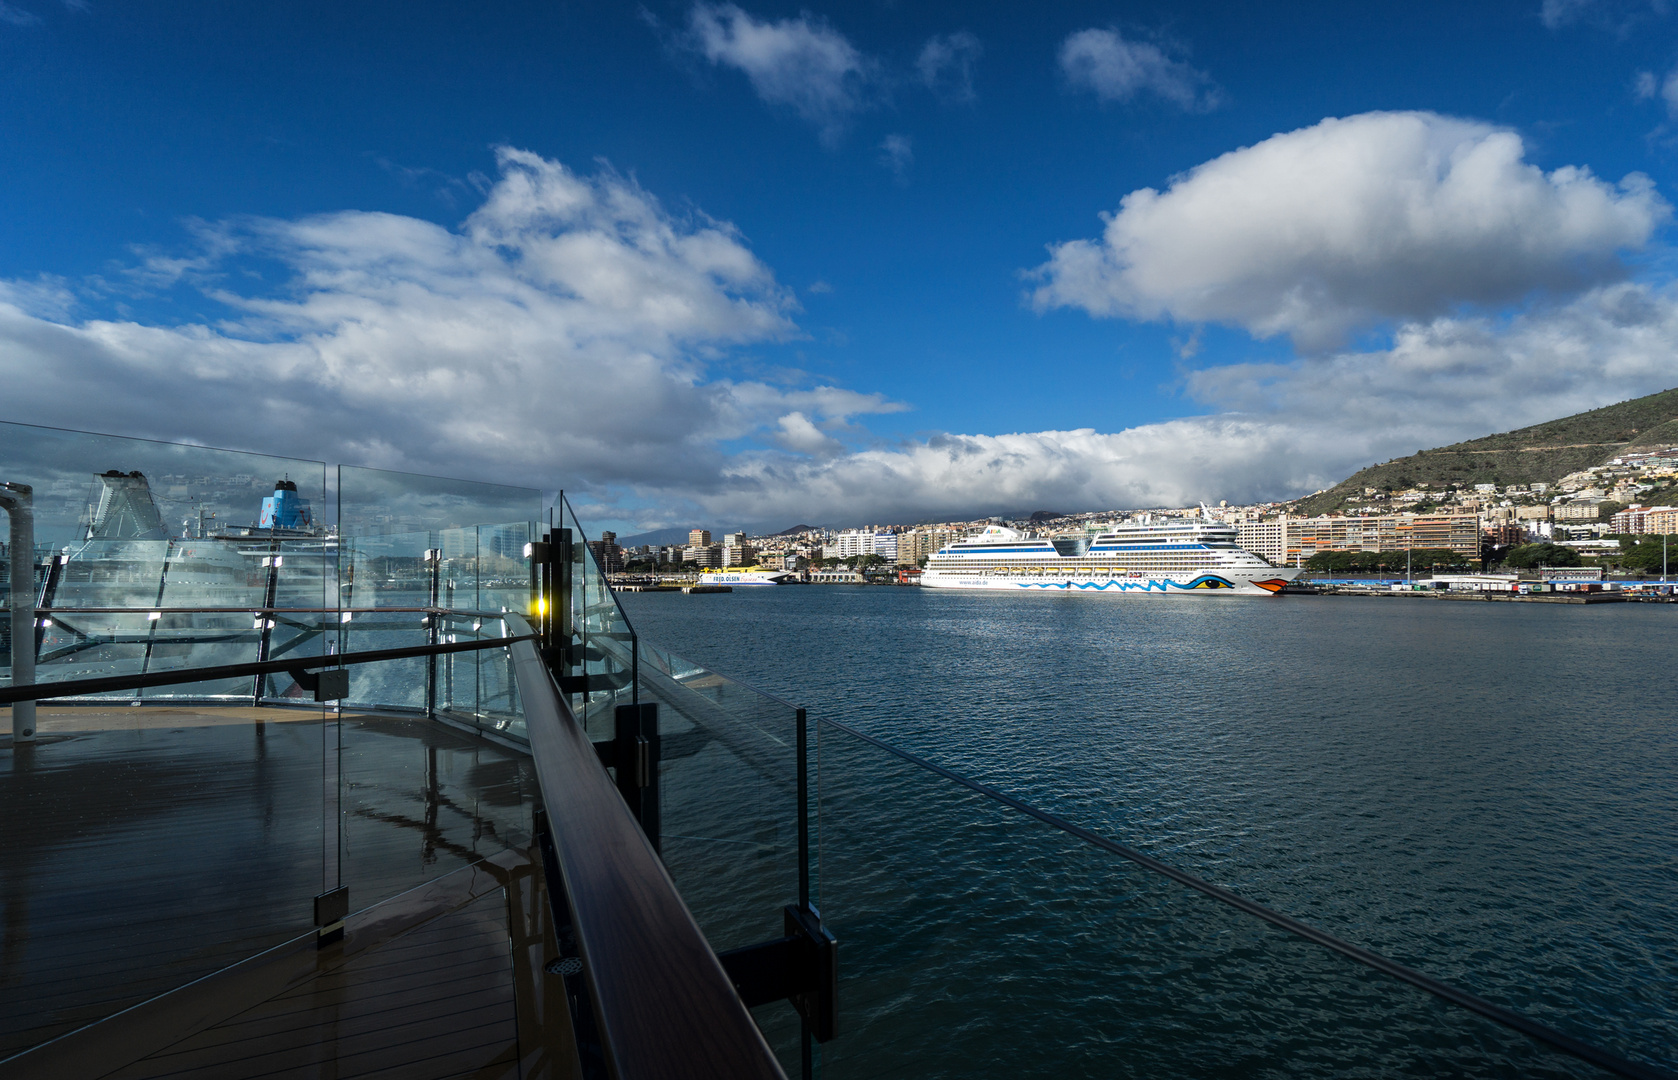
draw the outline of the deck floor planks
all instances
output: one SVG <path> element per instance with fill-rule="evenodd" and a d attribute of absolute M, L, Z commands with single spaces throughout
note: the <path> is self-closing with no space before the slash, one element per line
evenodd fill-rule
<path fill-rule="evenodd" d="M 458 953 L 438 955 L 430 970 L 416 972 L 411 965 L 401 972 L 384 965 L 375 970 L 386 987 L 380 994 L 354 997 L 339 1005 L 339 1019 L 360 1020 L 396 1010 L 419 1011 L 439 1001 L 468 1000 L 478 993 L 490 991 L 507 983 L 507 965 L 503 958 L 479 947 L 471 957 L 463 959 Z M 323 976 L 309 992 L 289 994 L 271 1000 L 262 1009 L 233 1018 L 211 1030 L 223 1041 L 269 1034 L 283 1029 L 295 1018 L 318 1009 L 317 998 L 331 983 Z"/>
<path fill-rule="evenodd" d="M 426 925 L 119 1072 L 112 1080 L 202 1076 L 246 1080 L 305 1072 L 329 1062 L 340 1080 L 393 1069 L 420 1080 L 468 1073 L 501 1059 L 516 1061 L 517 1035 L 505 899 L 497 893 Z"/>
<path fill-rule="evenodd" d="M 322 746 L 337 730 L 322 731 L 318 711 L 149 707 L 54 709 L 42 718 L 43 742 L 20 753 L 0 742 L 0 814 L 27 808 L 32 833 L 0 838 L 0 857 L 10 879 L 0 891 L 0 1058 L 153 997 L 310 930 L 312 896 L 322 888 Z M 531 783 L 526 758 L 422 718 L 344 714 L 344 876 L 356 911 L 483 856 L 526 843 Z"/>

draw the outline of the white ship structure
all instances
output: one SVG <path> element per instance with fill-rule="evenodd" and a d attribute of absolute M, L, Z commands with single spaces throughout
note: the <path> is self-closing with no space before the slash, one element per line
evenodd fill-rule
<path fill-rule="evenodd" d="M 701 573 L 699 580 L 700 586 L 752 586 L 775 585 L 796 579 L 796 573 L 759 566 L 721 570 L 706 570 Z"/>
<path fill-rule="evenodd" d="M 1205 520 L 1176 520 L 1166 523 L 1130 523 L 1083 535 L 1040 537 L 997 525 L 949 545 L 930 558 L 920 580 L 923 588 L 992 589 L 1133 594 L 1264 595 L 1277 593 L 1301 571 L 1295 568 L 1277 567 L 1238 546 L 1235 527 Z"/>

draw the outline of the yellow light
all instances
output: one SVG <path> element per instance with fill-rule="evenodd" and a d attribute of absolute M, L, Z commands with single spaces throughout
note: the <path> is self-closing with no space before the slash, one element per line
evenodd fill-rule
<path fill-rule="evenodd" d="M 532 615 L 539 617 L 546 614 L 546 603 L 545 598 L 539 598 L 533 602 L 531 610 Z"/>

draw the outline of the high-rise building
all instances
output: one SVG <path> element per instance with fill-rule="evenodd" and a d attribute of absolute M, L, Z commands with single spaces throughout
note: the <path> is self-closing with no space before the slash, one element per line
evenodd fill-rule
<path fill-rule="evenodd" d="M 837 534 L 836 541 L 837 554 L 839 558 L 846 558 L 873 553 L 873 531 L 847 530 Z"/>
<path fill-rule="evenodd" d="M 711 534 L 708 530 L 700 529 L 694 529 L 689 533 L 688 544 L 689 547 L 701 547 L 710 545 L 711 541 Z"/>
<path fill-rule="evenodd" d="M 603 572 L 610 573 L 622 572 L 624 566 L 624 557 L 622 549 L 616 544 L 616 534 L 609 531 L 602 531 L 600 540 L 588 542 L 588 546 Z"/>
<path fill-rule="evenodd" d="M 921 560 L 929 557 L 960 536 L 956 530 L 940 528 L 917 528 L 897 535 L 896 560 L 897 565 L 914 566 L 919 565 Z"/>

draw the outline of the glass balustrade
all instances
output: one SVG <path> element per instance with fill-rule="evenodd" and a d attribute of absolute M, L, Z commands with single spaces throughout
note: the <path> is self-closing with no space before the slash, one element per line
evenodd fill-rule
<path fill-rule="evenodd" d="M 287 671 L 56 698 L 40 703 L 37 741 L 6 746 L 0 778 L 0 1001 L 0 1059 L 316 933 L 316 897 L 346 887 L 350 912 L 368 911 L 483 858 L 529 848 L 536 788 L 527 756 L 437 723 L 437 719 L 516 738 L 522 722 L 504 649 L 353 666 L 350 697 L 324 706 Z M 543 507 L 538 491 L 344 468 L 330 474 L 322 463 L 0 423 L 0 479 L 33 487 L 36 578 L 22 583 L 40 610 L 36 682 L 76 681 L 504 636 L 500 611 L 529 604 L 529 562 L 523 552 Z M 0 659 L 0 686 L 11 683 L 10 636 Z"/>
<path fill-rule="evenodd" d="M 34 486 L 36 579 L 22 583 L 40 608 L 37 681 L 73 680 L 503 638 L 502 612 L 534 613 L 537 541 L 572 540 L 549 620 L 565 634 L 560 684 L 591 740 L 611 742 L 621 705 L 658 705 L 659 848 L 664 865 L 712 947 L 720 953 L 782 937 L 784 907 L 800 902 L 802 877 L 840 946 L 839 1035 L 816 1055 L 823 1076 L 1597 1075 L 1590 1067 L 1203 896 L 744 684 L 638 639 L 569 504 L 533 490 L 0 423 L 0 478 Z M 347 887 L 351 912 L 375 911 L 486 857 L 528 858 L 539 797 L 507 651 L 492 648 L 351 666 L 348 697 L 325 706 L 289 671 L 81 694 L 41 704 L 37 742 L 11 746 L 0 781 L 0 835 L 0 1059 L 316 932 L 316 899 Z M 801 1021 L 782 1001 L 753 1013 L 789 1074 L 799 1073 Z M 800 845 L 800 781 L 808 781 L 809 852 Z M 10 682 L 9 638 L 0 683 Z"/>
<path fill-rule="evenodd" d="M 823 722 L 815 725 L 818 848 L 813 869 L 819 908 L 841 943 L 839 1038 L 820 1048 L 820 1073 L 825 1077 L 1118 1076 L 1491 1076 L 1596 1077 L 1607 1073 L 1259 921 Z"/>

